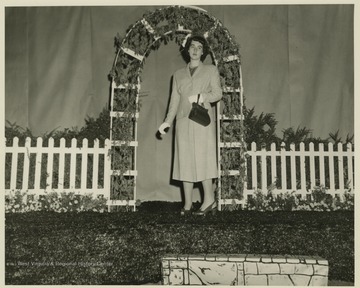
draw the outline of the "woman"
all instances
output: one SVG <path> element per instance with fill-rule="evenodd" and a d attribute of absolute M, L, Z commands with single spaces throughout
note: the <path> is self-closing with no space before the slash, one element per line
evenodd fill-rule
<path fill-rule="evenodd" d="M 160 134 L 166 134 L 165 130 L 171 126 L 176 116 L 175 152 L 173 172 L 173 179 L 178 180 L 183 182 L 185 201 L 181 216 L 192 212 L 192 193 L 194 183 L 201 182 L 203 187 L 204 193 L 203 203 L 198 211 L 193 214 L 204 215 L 211 211 L 216 212 L 216 202 L 213 189 L 213 179 L 218 177 L 216 154 L 216 121 L 214 110 L 211 104 L 221 99 L 222 93 L 219 74 L 215 65 L 206 65 L 202 63 L 207 55 L 209 50 L 207 42 L 203 36 L 190 36 L 187 41 L 183 51 L 188 61 L 187 66 L 176 71 L 173 78 L 173 86 L 168 113 L 166 118 L 159 128 Z M 199 100 L 209 112 L 211 123 L 205 127 L 193 121 L 188 118 L 193 102 L 197 102 L 199 97 Z"/>

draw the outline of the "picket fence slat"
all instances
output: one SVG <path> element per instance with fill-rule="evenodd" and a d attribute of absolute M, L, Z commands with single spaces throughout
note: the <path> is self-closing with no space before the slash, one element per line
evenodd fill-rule
<path fill-rule="evenodd" d="M 81 186 L 80 186 L 82 190 L 85 190 L 87 186 L 87 167 L 88 159 L 87 155 L 88 141 L 85 137 L 83 140 L 82 146 L 83 148 L 81 156 Z"/>
<path fill-rule="evenodd" d="M 320 183 L 326 184 L 325 183 L 325 171 L 324 154 L 324 147 L 323 143 L 320 143 L 319 146 L 319 157 L 320 173 Z"/>
<path fill-rule="evenodd" d="M 263 191 L 267 189 L 267 182 L 266 163 L 266 154 L 263 153 L 261 156 L 261 164 L 262 162 L 261 169 L 261 177 L 262 175 L 261 180 L 262 178 L 261 188 Z M 264 151 L 265 151 L 265 148 L 261 149 Z"/>
<path fill-rule="evenodd" d="M 69 180 L 70 189 L 75 189 L 76 170 L 76 151 L 74 154 L 74 152 L 70 154 L 70 182 Z M 71 150 L 74 151 L 74 147 L 76 149 L 77 142 L 76 139 L 72 139 L 71 144 Z"/>
<path fill-rule="evenodd" d="M 17 171 L 18 155 L 17 153 L 13 153 L 12 155 L 11 170 L 11 180 L 10 189 L 15 189 L 16 187 L 17 180 L 16 177 Z M 16 149 L 18 146 L 18 138 L 15 138 L 13 142 L 13 145 Z"/>
<path fill-rule="evenodd" d="M 40 187 L 41 168 L 42 153 L 38 152 L 37 154 L 36 152 L 35 165 L 35 174 L 34 187 Z M 43 146 L 43 139 L 39 137 L 37 140 L 36 144 L 37 148 L 39 148 Z"/>
<path fill-rule="evenodd" d="M 272 184 L 275 183 L 277 177 L 276 166 L 276 145 L 277 144 L 273 143 L 271 145 L 271 177 L 271 182 Z"/>
<path fill-rule="evenodd" d="M 65 164 L 65 154 L 64 152 L 66 143 L 64 138 L 63 137 L 60 141 L 59 158 L 59 178 L 58 189 L 64 189 L 64 182 Z M 61 152 L 63 153 L 60 153 Z"/>
<path fill-rule="evenodd" d="M 349 181 L 349 185 L 353 186 L 354 185 L 353 170 L 353 163 L 352 156 L 348 154 L 347 153 L 348 169 L 348 173 Z M 352 148 L 351 143 L 348 143 L 347 146 L 347 152 L 350 152 L 351 152 Z"/>
<path fill-rule="evenodd" d="M 295 189 L 297 188 L 296 181 L 296 157 L 294 153 L 290 156 L 291 170 L 291 191 L 297 190 Z M 290 148 L 291 151 L 295 151 L 295 145 L 291 143 Z"/>
<path fill-rule="evenodd" d="M 300 167 L 301 185 L 301 189 L 302 191 L 306 191 L 306 170 L 305 155 L 304 150 L 305 152 L 305 145 L 304 143 L 300 143 Z"/>
<path fill-rule="evenodd" d="M 47 167 L 47 171 L 46 186 L 50 188 L 52 186 L 53 172 L 53 158 L 54 154 L 52 153 L 48 153 Z M 49 143 L 48 145 L 49 149 L 53 148 L 54 146 L 54 139 L 52 138 L 49 139 Z"/>
<path fill-rule="evenodd" d="M 29 149 L 31 146 L 31 138 L 29 137 L 27 137 L 25 141 L 24 161 L 24 165 L 22 182 L 23 188 L 25 191 L 28 190 L 29 186 L 29 172 L 30 154 Z"/>
<path fill-rule="evenodd" d="M 111 141 L 108 139 L 106 139 L 104 145 L 104 152 L 105 150 L 104 159 L 104 191 L 108 191 L 108 195 L 110 195 L 110 181 L 111 177 L 110 175 L 111 167 L 111 163 L 108 151 L 112 150 L 111 149 Z M 109 198 L 110 200 L 110 197 Z"/>
<path fill-rule="evenodd" d="M 98 174 L 99 158 L 99 154 L 94 150 L 99 148 L 99 141 L 97 140 L 94 141 L 94 146 L 93 161 L 94 165 L 93 166 L 93 181 L 92 186 L 95 190 L 98 186 Z"/>
<path fill-rule="evenodd" d="M 339 178 L 339 187 L 344 187 L 344 176 L 343 178 L 344 172 L 343 166 L 344 162 L 344 157 L 340 155 L 338 158 L 338 162 Z M 341 152 L 343 151 L 341 143 L 338 143 L 338 151 Z"/>
<path fill-rule="evenodd" d="M 335 191 L 335 178 L 334 161 L 334 157 L 329 157 L 329 177 L 330 185 L 329 183 L 330 191 Z M 328 149 L 330 154 L 332 151 L 333 153 L 333 143 L 329 143 Z"/>
<path fill-rule="evenodd" d="M 311 142 L 309 146 L 310 158 L 310 186 L 313 187 L 316 185 L 315 178 L 315 171 L 316 173 L 315 166 L 315 155 L 314 144 L 312 143 Z"/>
<path fill-rule="evenodd" d="M 252 188 L 255 190 L 259 189 L 258 188 L 257 182 L 257 178 L 256 159 L 257 161 L 256 156 L 255 154 L 252 158 L 251 166 L 252 168 Z M 252 151 L 256 152 L 256 143 L 252 143 Z"/>
<path fill-rule="evenodd" d="M 282 143 L 281 152 L 281 176 L 282 182 L 281 187 L 283 190 L 287 188 L 286 181 L 287 177 L 286 166 L 286 158 L 285 143 Z"/>

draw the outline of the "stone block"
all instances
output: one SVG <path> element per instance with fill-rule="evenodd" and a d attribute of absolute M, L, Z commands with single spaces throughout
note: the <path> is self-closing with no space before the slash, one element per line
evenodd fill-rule
<path fill-rule="evenodd" d="M 218 254 L 216 257 L 216 261 L 228 261 L 229 257 L 228 259 L 228 255 L 224 254 Z"/>
<path fill-rule="evenodd" d="M 190 284 L 189 281 L 190 283 L 189 276 L 189 271 L 188 269 L 184 269 L 183 271 L 184 279 L 184 285 L 188 285 Z"/>
<path fill-rule="evenodd" d="M 323 259 L 318 259 L 317 262 L 319 265 L 327 265 L 328 267 L 329 264 L 327 260 Z"/>
<path fill-rule="evenodd" d="M 293 264 L 300 263 L 300 260 L 297 258 L 286 258 L 286 262 L 289 263 Z"/>
<path fill-rule="evenodd" d="M 170 269 L 169 281 L 169 285 L 184 285 L 184 278 L 183 274 L 184 274 L 182 269 Z"/>
<path fill-rule="evenodd" d="M 295 264 L 295 274 L 308 275 L 312 275 L 314 274 L 314 270 L 312 265 L 305 264 L 299 263 L 300 264 Z"/>
<path fill-rule="evenodd" d="M 244 271 L 245 275 L 250 274 L 258 274 L 258 272 L 257 263 L 249 262 L 244 262 Z"/>
<path fill-rule="evenodd" d="M 178 255 L 177 259 L 183 261 L 189 260 L 188 259 L 188 255 L 187 255 L 181 254 L 183 255 Z"/>
<path fill-rule="evenodd" d="M 170 269 L 166 268 L 164 269 L 163 270 L 163 275 L 166 276 L 170 275 Z"/>
<path fill-rule="evenodd" d="M 306 258 L 309 258 L 309 256 L 302 255 L 298 255 L 297 258 L 299 259 L 300 263 L 306 263 Z"/>
<path fill-rule="evenodd" d="M 252 254 L 248 254 L 246 257 L 246 261 L 251 262 L 260 262 L 261 257 L 259 256 L 261 255 Z"/>
<path fill-rule="evenodd" d="M 188 255 L 188 260 L 194 261 L 193 260 L 197 261 L 200 260 L 205 260 L 206 256 L 204 255 Z"/>
<path fill-rule="evenodd" d="M 162 260 L 162 264 L 161 262 L 162 268 L 167 269 L 165 268 L 169 268 L 169 261 L 167 260 Z"/>
<path fill-rule="evenodd" d="M 245 286 L 255 285 L 256 286 L 267 286 L 267 276 L 265 275 L 245 275 Z"/>
<path fill-rule="evenodd" d="M 242 262 L 238 263 L 240 262 L 237 262 L 237 267 L 238 271 L 243 271 L 244 269 L 244 263 Z"/>
<path fill-rule="evenodd" d="M 199 278 L 204 285 L 231 285 L 236 282 L 237 274 L 237 268 L 236 263 L 230 262 L 218 262 L 196 261 L 189 261 L 189 270 L 195 275 Z M 190 283 L 192 285 L 194 284 Z"/>
<path fill-rule="evenodd" d="M 243 286 L 244 284 L 244 271 L 239 269 L 238 267 L 237 276 L 237 284 L 235 285 L 239 285 Z M 238 263 L 238 265 L 241 264 L 243 263 Z"/>
<path fill-rule="evenodd" d="M 290 279 L 288 275 L 269 275 L 268 278 L 268 286 L 293 286 L 293 282 Z"/>
<path fill-rule="evenodd" d="M 272 257 L 268 255 L 259 255 L 261 256 L 261 260 L 260 261 L 264 263 L 272 263 Z"/>
<path fill-rule="evenodd" d="M 283 255 L 273 255 L 271 256 L 272 258 L 272 262 L 277 263 L 286 263 L 286 257 Z"/>
<path fill-rule="evenodd" d="M 328 284 L 328 278 L 323 276 L 313 276 L 310 281 L 309 286 L 327 286 Z"/>
<path fill-rule="evenodd" d="M 168 254 L 166 255 L 161 259 L 166 260 L 177 260 L 177 255 L 172 254 Z"/>
<path fill-rule="evenodd" d="M 294 286 L 308 286 L 309 282 L 310 282 L 311 276 L 301 275 L 289 275 L 290 278 L 294 284 Z"/>
<path fill-rule="evenodd" d="M 189 285 L 203 285 L 203 284 L 198 276 L 199 275 L 196 275 L 193 271 L 189 270 Z"/>
<path fill-rule="evenodd" d="M 317 275 L 324 276 L 328 276 L 329 268 L 328 266 L 320 265 L 313 265 L 314 270 L 314 274 Z"/>
<path fill-rule="evenodd" d="M 183 269 L 187 269 L 188 267 L 187 261 L 172 260 L 168 261 L 170 262 L 170 268 L 174 269 L 179 268 Z"/>
<path fill-rule="evenodd" d="M 169 277 L 167 276 L 163 276 L 162 281 L 162 285 L 169 285 Z"/>
<path fill-rule="evenodd" d="M 295 274 L 295 264 L 285 263 L 281 263 L 279 264 L 280 266 L 280 274 L 286 274 L 290 275 Z"/>
<path fill-rule="evenodd" d="M 259 262 L 261 263 L 257 263 L 258 271 L 259 274 L 279 274 L 280 272 L 279 264 L 277 263 L 263 263 Z"/>
<path fill-rule="evenodd" d="M 234 285 L 236 286 L 245 286 L 245 278 L 243 273 L 238 273 L 238 277 L 237 280 L 238 280 L 237 284 Z"/>
<path fill-rule="evenodd" d="M 305 263 L 308 264 L 316 264 L 317 262 L 317 260 L 313 258 L 305 258 Z"/>
<path fill-rule="evenodd" d="M 228 261 L 233 262 L 244 262 L 246 258 L 246 254 L 229 254 L 228 257 Z"/>
<path fill-rule="evenodd" d="M 216 258 L 217 254 L 206 254 L 205 259 L 207 261 L 216 261 Z"/>

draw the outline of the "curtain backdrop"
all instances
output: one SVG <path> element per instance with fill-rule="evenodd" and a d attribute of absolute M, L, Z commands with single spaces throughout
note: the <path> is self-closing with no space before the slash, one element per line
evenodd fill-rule
<path fill-rule="evenodd" d="M 241 46 L 243 81 L 247 108 L 255 107 L 255 113 L 275 113 L 275 118 L 279 121 L 277 133 L 280 137 L 282 129 L 289 128 L 306 127 L 313 130 L 313 136 L 325 138 L 330 133 L 339 130 L 342 137 L 354 133 L 354 80 L 353 5 L 212 5 L 200 7 L 221 21 Z M 11 122 L 30 129 L 36 136 L 52 130 L 84 125 L 86 116 L 96 117 L 104 107 L 108 106 L 110 84 L 107 77 L 115 57 L 114 38 L 117 33 L 125 37 L 126 30 L 148 11 L 153 11 L 162 6 L 86 7 L 5 7 L 5 119 Z M 138 162 L 138 198 L 142 200 L 180 200 L 179 184 L 170 181 L 172 138 L 172 130 L 161 140 L 155 139 L 155 132 L 164 119 L 169 98 L 171 75 L 184 64 L 175 43 L 170 43 L 153 52 L 147 57 L 142 78 L 142 104 L 138 128 L 139 135 Z"/>

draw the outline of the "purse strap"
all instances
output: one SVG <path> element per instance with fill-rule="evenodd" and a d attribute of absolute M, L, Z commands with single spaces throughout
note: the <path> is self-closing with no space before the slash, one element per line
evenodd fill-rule
<path fill-rule="evenodd" d="M 200 94 L 199 92 L 197 99 L 197 104 L 199 104 Z"/>

